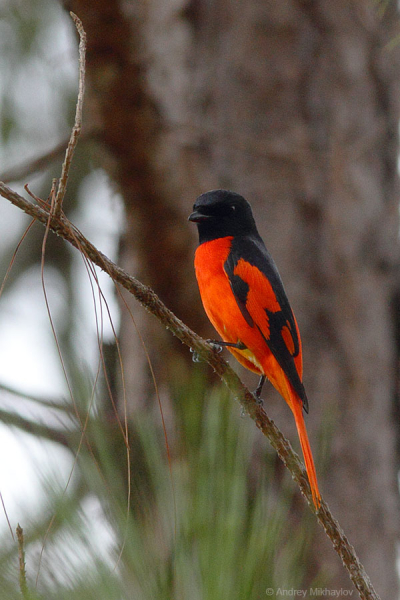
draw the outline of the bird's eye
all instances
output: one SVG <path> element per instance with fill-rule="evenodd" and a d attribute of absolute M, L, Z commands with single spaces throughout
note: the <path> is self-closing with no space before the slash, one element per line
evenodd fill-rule
<path fill-rule="evenodd" d="M 231 208 L 234 212 L 236 210 L 236 206 L 235 205 L 231 205 Z"/>

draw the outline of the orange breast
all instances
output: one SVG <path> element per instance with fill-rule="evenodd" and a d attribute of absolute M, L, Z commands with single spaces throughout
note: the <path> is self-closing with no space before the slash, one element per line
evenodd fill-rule
<path fill-rule="evenodd" d="M 244 320 L 237 305 L 230 286 L 229 281 L 223 267 L 226 260 L 229 254 L 232 237 L 225 237 L 201 244 L 196 251 L 195 258 L 195 270 L 203 305 L 209 319 L 224 341 L 237 342 L 232 335 L 230 324 L 232 319 L 240 318 Z"/>
<path fill-rule="evenodd" d="M 247 368 L 259 374 L 264 371 L 256 355 L 266 355 L 269 350 L 257 329 L 249 326 L 242 314 L 231 289 L 230 283 L 224 268 L 224 264 L 229 254 L 232 237 L 225 237 L 201 244 L 198 248 L 195 255 L 195 269 L 201 297 L 206 314 L 221 337 L 225 341 L 234 343 L 243 342 L 249 349 L 243 350 L 228 348 L 238 361 Z"/>

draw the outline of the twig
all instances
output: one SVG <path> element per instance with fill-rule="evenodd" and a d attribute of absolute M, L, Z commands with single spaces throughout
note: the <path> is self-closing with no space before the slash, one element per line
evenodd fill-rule
<path fill-rule="evenodd" d="M 47 399 L 33 394 L 29 394 L 20 390 L 14 388 L 3 383 L 0 383 L 0 396 L 2 392 L 11 395 L 16 396 L 20 399 L 27 400 L 35 403 L 48 409 L 52 409 L 59 410 L 68 415 L 72 415 L 73 411 L 71 407 L 64 398 L 56 399 Z"/>
<path fill-rule="evenodd" d="M 0 423 L 13 427 L 17 427 L 20 430 L 53 442 L 60 444 L 68 449 L 75 448 L 79 441 L 81 434 L 80 430 L 72 431 L 62 430 L 27 419 L 16 413 L 10 412 L 0 408 Z"/>
<path fill-rule="evenodd" d="M 14 542 L 15 540 L 14 534 L 11 524 L 7 511 L 4 500 L 2 492 L 0 490 L 0 500 L 3 510 L 4 514 L 6 518 L 7 524 L 12 538 Z"/>
<path fill-rule="evenodd" d="M 55 201 L 54 214 L 58 218 L 61 214 L 63 201 L 66 191 L 68 176 L 74 152 L 82 127 L 82 112 L 84 95 L 85 79 L 85 65 L 86 43 L 86 34 L 81 21 L 72 11 L 70 13 L 80 37 L 79 50 L 79 81 L 78 96 L 76 108 L 75 121 L 71 134 L 66 153 L 65 159 L 62 166 L 62 171 Z"/>
<path fill-rule="evenodd" d="M 124 271 L 103 254 L 72 225 L 63 215 L 57 219 L 53 218 L 50 223 L 50 229 L 84 253 L 95 264 L 108 274 L 115 283 L 119 284 L 129 292 L 172 333 L 193 350 L 214 369 L 256 424 L 259 429 L 268 439 L 290 472 L 317 518 L 331 540 L 335 549 L 349 573 L 350 577 L 363 600 L 380 600 L 353 548 L 337 522 L 332 515 L 327 504 L 322 500 L 320 509 L 316 512 L 313 503 L 307 476 L 304 468 L 298 456 L 272 420 L 267 415 L 261 406 L 257 404 L 253 396 L 227 362 L 220 356 L 199 336 L 191 330 L 166 307 L 152 290 Z M 49 220 L 49 214 L 45 209 L 24 198 L 0 182 L 0 195 L 46 226 Z"/>
<path fill-rule="evenodd" d="M 24 538 L 23 531 L 22 527 L 18 523 L 16 530 L 18 544 L 19 566 L 19 575 L 20 589 L 23 599 L 29 600 L 30 596 L 27 584 L 26 571 L 25 561 Z"/>
<path fill-rule="evenodd" d="M 65 147 L 67 146 L 69 139 L 64 139 L 64 140 L 42 155 L 37 158 L 26 161 L 1 173 L 0 174 L 0 180 L 6 183 L 24 180 L 29 176 L 46 169 L 56 160 L 59 160 L 65 152 Z M 80 137 L 80 142 L 87 141 L 88 139 L 95 138 L 100 131 L 94 127 L 90 128 L 85 127 L 82 131 Z"/>
<path fill-rule="evenodd" d="M 4 172 L 0 176 L 0 180 L 6 183 L 13 181 L 19 181 L 24 179 L 28 176 L 45 169 L 53 162 L 61 158 L 65 151 L 65 148 L 68 143 L 67 138 L 50 150 L 38 158 L 22 163 Z"/>

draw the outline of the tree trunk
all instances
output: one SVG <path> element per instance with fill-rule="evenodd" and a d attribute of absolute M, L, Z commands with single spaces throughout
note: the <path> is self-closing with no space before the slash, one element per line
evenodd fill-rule
<path fill-rule="evenodd" d="M 108 155 L 108 170 L 124 196 L 127 217 L 126 230 L 121 245 L 121 265 L 153 287 L 176 314 L 201 333 L 211 334 L 202 314 L 191 265 L 196 232 L 185 221 L 197 194 L 220 186 L 240 192 L 253 204 L 260 231 L 279 266 L 302 333 L 305 356 L 305 383 L 311 403 L 308 424 L 313 448 L 317 448 L 317 432 L 332 431 L 331 453 L 325 472 L 320 474 L 322 492 L 354 544 L 379 593 L 386 598 L 397 596 L 396 553 L 398 505 L 395 445 L 398 426 L 393 420 L 396 372 L 394 321 L 391 309 L 398 258 L 398 50 L 387 50 L 398 18 L 393 2 L 379 15 L 370 0 L 346 1 L 301 0 L 217 2 L 151 0 L 147 3 L 84 0 L 71 5 L 82 19 L 89 38 L 88 65 L 90 115 L 98 122 Z M 121 335 L 128 394 L 136 408 L 152 396 L 142 344 L 130 321 L 130 314 L 123 309 Z M 181 352 L 181 347 L 132 303 L 131 307 L 163 391 Z M 331 589 L 350 589 L 348 578 L 323 536 L 316 543 L 316 563 L 327 568 L 332 580 Z M 289 434 L 287 407 L 275 396 L 268 406 Z"/>

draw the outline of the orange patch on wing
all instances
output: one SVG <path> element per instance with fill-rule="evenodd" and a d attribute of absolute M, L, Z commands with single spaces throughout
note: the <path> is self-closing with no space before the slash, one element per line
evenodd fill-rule
<path fill-rule="evenodd" d="M 280 306 L 270 282 L 262 272 L 255 266 L 240 258 L 234 269 L 234 274 L 238 276 L 249 285 L 249 296 L 253 296 L 253 300 L 257 300 L 260 306 L 263 310 L 267 310 L 271 312 L 276 312 L 282 309 Z"/>
<path fill-rule="evenodd" d="M 289 325 L 284 325 L 281 330 L 281 334 L 286 346 L 288 349 L 291 355 L 293 356 L 295 352 L 295 348 L 293 338 L 290 329 Z"/>
<path fill-rule="evenodd" d="M 299 347 L 299 351 L 296 357 L 294 358 L 295 366 L 301 381 L 302 381 L 303 370 L 302 351 L 302 347 L 299 329 L 298 326 L 295 316 L 294 315 L 294 320 L 295 324 Z"/>
<path fill-rule="evenodd" d="M 280 306 L 270 282 L 260 270 L 243 259 L 240 259 L 234 269 L 234 274 L 240 277 L 249 287 L 246 304 L 246 308 L 254 321 L 260 329 L 265 338 L 269 340 L 270 334 L 269 318 L 266 310 L 273 313 L 282 310 Z"/>

